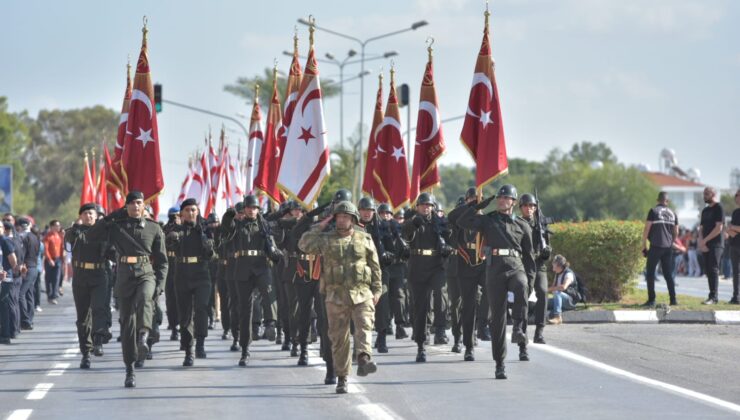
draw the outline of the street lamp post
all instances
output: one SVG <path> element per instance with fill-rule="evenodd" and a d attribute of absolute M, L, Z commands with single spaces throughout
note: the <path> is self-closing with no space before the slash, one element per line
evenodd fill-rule
<path fill-rule="evenodd" d="M 414 23 L 409 27 L 391 32 L 379 35 L 362 40 L 353 36 L 322 27 L 308 22 L 305 18 L 298 19 L 298 23 L 309 26 L 313 25 L 314 28 L 358 43 L 361 48 L 361 56 L 360 60 L 361 68 L 361 73 L 364 72 L 365 58 L 365 49 L 367 44 L 380 39 L 415 30 L 428 24 L 428 22 L 424 20 L 418 21 Z M 364 78 L 361 79 L 360 102 L 360 130 L 361 138 L 363 133 L 364 113 Z M 362 171 L 358 172 L 360 178 L 362 175 Z M 359 148 L 361 154 L 363 148 Z"/>

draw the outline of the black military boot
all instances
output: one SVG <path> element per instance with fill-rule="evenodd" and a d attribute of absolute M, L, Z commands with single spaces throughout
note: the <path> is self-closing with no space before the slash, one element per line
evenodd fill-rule
<path fill-rule="evenodd" d="M 102 343 L 103 339 L 100 335 L 96 335 L 93 340 L 93 354 L 97 357 L 102 357 L 104 354 Z"/>
<path fill-rule="evenodd" d="M 530 360 L 528 356 L 527 348 L 526 344 L 519 344 L 519 360 L 522 361 L 528 361 Z"/>
<path fill-rule="evenodd" d="M 283 333 L 282 328 L 278 327 L 277 326 L 277 331 L 275 340 L 275 344 L 282 344 L 283 342 Z"/>
<path fill-rule="evenodd" d="M 528 341 L 526 334 L 520 329 L 513 329 L 511 336 L 511 343 L 516 344 L 526 344 Z"/>
<path fill-rule="evenodd" d="M 276 339 L 277 334 L 275 325 L 275 321 L 270 321 L 265 325 L 264 332 L 265 338 L 269 341 L 274 342 Z"/>
<path fill-rule="evenodd" d="M 328 363 L 326 373 L 324 381 L 325 385 L 337 384 L 337 378 L 334 371 L 333 365 L 329 364 Z"/>
<path fill-rule="evenodd" d="M 464 361 L 475 361 L 474 352 L 473 347 L 466 347 L 464 355 Z"/>
<path fill-rule="evenodd" d="M 378 333 L 376 341 L 376 346 L 378 353 L 388 353 L 388 349 L 387 344 L 385 330 Z"/>
<path fill-rule="evenodd" d="M 306 347 L 306 346 L 301 345 L 301 349 L 299 357 L 297 364 L 299 366 L 307 366 L 308 364 L 308 353 Z"/>
<path fill-rule="evenodd" d="M 397 340 L 403 339 L 408 337 L 408 335 L 403 326 L 399 325 L 397 325 L 396 328 L 395 336 Z"/>
<path fill-rule="evenodd" d="M 170 341 L 179 341 L 179 334 L 177 330 L 178 329 L 172 329 L 170 337 Z"/>
<path fill-rule="evenodd" d="M 221 336 L 222 341 L 223 340 L 227 340 L 228 338 L 228 330 L 224 330 Z"/>
<path fill-rule="evenodd" d="M 230 351 L 239 351 L 239 349 L 238 338 L 234 338 L 232 344 L 230 348 Z"/>
<path fill-rule="evenodd" d="M 448 338 L 444 329 L 440 328 L 438 328 L 435 333 L 434 342 L 435 345 L 439 345 L 448 344 Z"/>
<path fill-rule="evenodd" d="M 347 377 L 345 376 L 339 376 L 338 379 L 336 389 L 336 393 L 339 394 L 346 394 L 348 391 Z"/>
<path fill-rule="evenodd" d="M 136 386 L 134 369 L 132 365 L 128 364 L 127 366 L 126 364 L 126 375 L 124 385 L 127 388 L 133 388 Z"/>
<path fill-rule="evenodd" d="M 246 367 L 249 361 L 250 354 L 247 347 L 246 349 L 246 347 L 242 349 L 242 352 L 241 357 L 238 364 L 240 367 Z"/>
<path fill-rule="evenodd" d="M 423 363 L 427 361 L 426 353 L 425 348 L 423 343 L 419 344 L 418 345 L 418 349 L 416 358 L 416 362 L 419 363 Z"/>
<path fill-rule="evenodd" d="M 252 330 L 251 337 L 253 341 L 257 341 L 261 339 L 260 333 L 260 325 L 258 324 L 253 324 L 252 326 Z"/>
<path fill-rule="evenodd" d="M 207 356 L 204 347 L 204 343 L 205 337 L 197 337 L 196 339 L 195 356 L 196 358 L 201 359 L 205 359 Z"/>
<path fill-rule="evenodd" d="M 453 346 L 451 350 L 454 353 L 460 353 L 461 351 L 460 338 L 461 337 L 458 336 L 454 337 L 454 342 Z"/>
<path fill-rule="evenodd" d="M 534 338 L 534 343 L 541 344 L 546 344 L 545 339 L 544 341 L 543 333 L 544 327 L 540 326 L 537 326 L 535 331 Z"/>
<path fill-rule="evenodd" d="M 491 337 L 490 330 L 487 324 L 483 326 L 481 326 L 478 330 L 477 338 L 483 341 L 491 341 Z"/>
<path fill-rule="evenodd" d="M 377 366 L 371 358 L 371 356 L 365 353 L 359 354 L 358 360 L 357 375 L 363 377 L 369 374 L 375 373 L 377 370 Z"/>
<path fill-rule="evenodd" d="M 495 378 L 497 379 L 502 379 L 500 380 L 507 379 L 507 377 L 505 371 L 505 366 L 503 362 L 504 361 L 498 362 L 497 360 L 496 364 L 495 373 Z"/>
<path fill-rule="evenodd" d="M 293 342 L 291 346 L 290 352 L 290 356 L 292 357 L 296 357 L 299 355 L 298 348 L 298 344 L 295 342 Z"/>
<path fill-rule="evenodd" d="M 91 362 L 89 353 L 83 353 L 82 358 L 80 364 L 80 368 L 83 369 L 89 369 L 91 365 Z"/>
<path fill-rule="evenodd" d="M 281 350 L 284 351 L 290 351 L 291 347 L 291 341 L 286 335 L 286 337 L 282 344 Z"/>
<path fill-rule="evenodd" d="M 147 343 L 148 335 L 148 331 L 145 329 L 141 329 L 138 334 L 137 345 L 137 357 L 136 361 L 143 363 L 147 356 L 148 352 L 148 347 Z"/>
<path fill-rule="evenodd" d="M 194 365 L 194 360 L 192 348 L 186 350 L 185 356 L 182 365 L 185 367 L 189 367 Z"/>

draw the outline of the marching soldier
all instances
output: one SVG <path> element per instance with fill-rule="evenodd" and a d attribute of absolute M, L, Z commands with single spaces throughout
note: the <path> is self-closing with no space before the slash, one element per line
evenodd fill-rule
<path fill-rule="evenodd" d="M 232 337 L 231 351 L 239 351 L 240 326 L 239 307 L 237 289 L 236 258 L 235 259 L 236 248 L 233 234 L 229 234 L 223 221 L 226 219 L 226 213 L 222 221 L 220 232 L 221 245 L 220 250 L 225 268 L 225 276 L 228 292 L 228 307 Z M 236 223 L 244 220 L 244 201 L 235 204 L 233 219 Z"/>
<path fill-rule="evenodd" d="M 463 343 L 465 347 L 464 361 L 474 361 L 474 344 L 473 337 L 480 297 L 479 288 L 486 293 L 485 275 L 486 271 L 485 258 L 480 252 L 480 243 L 479 236 L 475 231 L 454 226 L 454 231 L 457 248 L 457 272 L 461 295 L 461 300 L 463 335 Z M 450 212 L 448 216 L 451 224 L 456 225 L 464 212 L 477 204 L 476 188 L 468 188 L 464 198 L 465 202 Z"/>
<path fill-rule="evenodd" d="M 239 307 L 240 343 L 242 351 L 239 366 L 246 367 L 249 357 L 249 345 L 251 341 L 252 292 L 258 288 L 262 296 L 270 300 L 270 308 L 272 313 L 266 314 L 266 318 L 273 321 L 267 325 L 269 341 L 274 341 L 276 333 L 274 323 L 276 308 L 276 298 L 272 280 L 271 265 L 282 257 L 282 253 L 275 245 L 266 221 L 261 217 L 259 201 L 255 195 L 247 195 L 244 200 L 244 211 L 245 215 L 243 220 L 235 220 L 235 213 L 233 209 L 228 209 L 223 219 L 224 231 L 234 240 L 236 265 L 235 274 L 236 278 L 235 283 Z"/>
<path fill-rule="evenodd" d="M 389 234 L 383 236 L 383 243 L 384 249 L 392 255 L 393 259 L 387 268 L 388 274 L 388 286 L 389 304 L 394 320 L 396 328 L 395 333 L 396 339 L 403 339 L 408 337 L 404 327 L 408 322 L 406 314 L 406 262 L 409 256 L 409 251 L 408 246 L 401 237 L 401 225 L 393 218 L 393 214 L 388 204 L 383 203 L 379 205 L 377 211 L 385 227 Z"/>
<path fill-rule="evenodd" d="M 208 334 L 208 308 L 211 291 L 211 282 L 209 270 L 209 262 L 213 256 L 213 241 L 206 236 L 195 199 L 190 198 L 183 201 L 180 208 L 182 223 L 171 230 L 166 237 L 167 243 L 170 248 L 175 250 L 175 266 L 171 269 L 175 270 L 175 289 L 177 300 L 181 340 L 181 345 L 185 350 L 185 357 L 182 366 L 192 366 L 194 362 L 193 355 L 193 341 L 195 337 L 195 357 L 201 359 L 206 357 L 204 342 Z"/>
<path fill-rule="evenodd" d="M 221 235 L 220 221 L 216 213 L 212 213 L 205 219 L 208 226 L 207 235 L 214 241 L 214 258 L 211 264 L 216 264 L 215 275 L 211 281 L 215 283 L 219 298 L 219 314 L 223 331 L 221 338 L 223 340 L 227 340 L 229 331 L 231 330 L 231 322 L 229 306 L 229 296 L 226 272 L 226 264 L 227 260 L 224 253 Z"/>
<path fill-rule="evenodd" d="M 325 299 L 335 372 L 338 376 L 336 393 L 347 393 L 347 377 L 351 370 L 350 321 L 355 324 L 354 341 L 358 364 L 357 372 L 359 376 L 365 376 L 378 370 L 372 358 L 371 342 L 375 308 L 382 292 L 381 270 L 375 246 L 370 235 L 354 228 L 360 219 L 355 206 L 350 202 L 343 201 L 335 205 L 331 216 L 327 217 L 302 236 L 298 247 L 308 253 L 322 255 L 324 267 L 320 284 L 321 292 Z M 335 227 L 325 232 L 332 218 L 335 222 Z"/>
<path fill-rule="evenodd" d="M 536 327 L 533 342 L 540 344 L 545 344 L 543 333 L 545 325 L 547 310 L 547 298 L 548 280 L 547 271 L 551 250 L 548 245 L 549 241 L 549 235 L 546 229 L 542 232 L 543 238 L 533 234 L 533 247 L 535 251 L 536 272 L 534 278 L 534 282 L 529 284 L 528 296 L 533 289 L 537 300 L 535 307 L 535 323 Z M 537 221 L 535 218 L 535 213 L 539 204 L 536 199 L 532 194 L 524 194 L 520 197 L 519 204 L 520 210 L 522 217 L 530 226 L 534 232 Z M 522 349 L 520 344 L 520 359 L 529 359 L 525 347 Z M 542 239 L 546 242 L 540 246 L 539 243 Z"/>
<path fill-rule="evenodd" d="M 135 387 L 134 361 L 143 364 L 148 352 L 147 339 L 152 326 L 152 320 L 154 299 L 162 293 L 168 267 L 164 236 L 163 232 L 157 223 L 144 218 L 144 197 L 141 192 L 133 191 L 126 196 L 126 207 L 118 210 L 98 222 L 80 237 L 90 241 L 110 241 L 115 247 L 118 253 L 117 275 L 115 293 L 119 300 L 119 310 L 122 329 L 121 340 L 126 373 L 125 387 Z"/>
<path fill-rule="evenodd" d="M 170 341 L 179 341 L 178 324 L 178 317 L 174 278 L 175 271 L 174 268 L 176 255 L 175 250 L 166 244 L 168 260 L 168 266 L 171 267 L 168 271 L 165 286 L 165 291 L 166 313 L 168 320 L 168 328 L 171 330 Z M 180 219 L 179 208 L 173 207 L 168 210 L 168 221 L 163 228 L 165 236 L 174 230 L 173 229 L 181 223 Z"/>
<path fill-rule="evenodd" d="M 433 290 L 442 288 L 445 281 L 445 276 L 443 259 L 451 254 L 452 249 L 445 238 L 449 239 L 449 233 L 443 228 L 441 219 L 434 211 L 434 204 L 432 196 L 428 193 L 421 193 L 417 199 L 416 206 L 416 212 L 410 212 L 403 224 L 402 229 L 403 237 L 409 244 L 410 249 L 409 268 L 409 285 L 411 293 L 413 321 L 413 335 L 418 347 L 416 362 L 426 362 L 427 319 Z M 435 319 L 446 321 L 446 313 L 434 313 Z M 445 334 L 444 327 L 437 328 L 436 334 Z"/>
<path fill-rule="evenodd" d="M 527 337 L 523 330 L 527 309 L 527 292 L 528 279 L 533 279 L 535 272 L 535 263 L 530 224 L 513 215 L 513 208 L 518 196 L 515 187 L 507 184 L 502 186 L 496 195 L 482 201 L 476 205 L 467 207 L 460 216 L 457 223 L 459 227 L 481 233 L 486 243 L 486 288 L 492 313 L 491 326 L 493 358 L 496 364 L 495 375 L 496 379 L 506 379 L 504 359 L 506 355 L 506 343 L 505 336 L 508 292 L 514 293 L 514 302 L 512 312 L 512 343 L 527 344 Z M 483 215 L 475 213 L 485 208 L 496 197 L 497 210 L 488 214 Z"/>
<path fill-rule="evenodd" d="M 108 245 L 104 242 L 87 240 L 81 233 L 90 230 L 95 223 L 97 218 L 95 205 L 91 203 L 80 206 L 78 223 L 65 231 L 65 241 L 70 244 L 72 251 L 73 279 L 73 294 L 77 315 L 76 321 L 79 345 L 82 356 L 80 368 L 85 369 L 90 368 L 90 355 L 91 351 L 95 356 L 103 356 L 103 344 L 110 336 L 106 311 L 111 312 L 106 305 L 107 290 L 108 286 L 105 271 L 105 255 Z"/>

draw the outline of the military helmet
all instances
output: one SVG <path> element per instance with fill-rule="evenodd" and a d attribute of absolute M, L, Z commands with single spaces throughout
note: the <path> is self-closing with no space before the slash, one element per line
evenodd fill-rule
<path fill-rule="evenodd" d="M 528 193 L 525 193 L 520 197 L 519 202 L 519 206 L 528 205 L 526 204 L 531 204 L 538 205 L 537 201 L 533 195 Z"/>
<path fill-rule="evenodd" d="M 288 201 L 285 201 L 280 204 L 278 210 L 279 212 L 286 211 L 290 210 L 291 203 L 289 199 Z"/>
<path fill-rule="evenodd" d="M 354 217 L 356 224 L 359 220 L 359 215 L 356 206 L 352 202 L 348 201 L 341 201 L 335 205 L 333 211 L 333 215 L 338 215 L 336 214 L 342 213 L 350 215 Z"/>
<path fill-rule="evenodd" d="M 416 206 L 425 204 L 436 205 L 434 198 L 430 193 L 424 192 L 418 196 L 418 197 L 416 201 Z"/>
<path fill-rule="evenodd" d="M 251 194 L 244 196 L 244 201 L 243 201 L 245 209 L 246 208 L 252 208 L 256 207 L 259 208 L 260 204 L 258 199 L 255 195 Z"/>
<path fill-rule="evenodd" d="M 496 197 L 508 197 L 513 199 L 516 200 L 518 199 L 518 194 L 516 189 L 517 188 L 510 184 L 506 184 L 502 186 L 501 186 L 498 191 L 496 195 Z"/>
<path fill-rule="evenodd" d="M 304 211 L 304 209 L 300 203 L 298 201 L 294 200 L 290 200 L 289 202 L 289 206 L 290 210 L 300 210 Z"/>
<path fill-rule="evenodd" d="M 352 201 L 352 194 L 350 190 L 342 188 L 344 189 L 339 189 L 334 195 L 333 200 L 332 200 L 334 204 L 344 201 Z"/>
<path fill-rule="evenodd" d="M 456 203 L 456 208 L 461 206 L 465 205 L 466 197 L 460 196 L 462 197 L 459 197 Z"/>
<path fill-rule="evenodd" d="M 100 204 L 96 204 L 95 208 L 98 215 L 99 216 L 104 216 L 106 213 L 105 209 Z"/>
<path fill-rule="evenodd" d="M 376 210 L 376 205 L 373 199 L 369 197 L 364 197 L 359 200 L 358 207 L 358 209 Z"/>
<path fill-rule="evenodd" d="M 466 200 L 468 199 L 477 197 L 477 191 L 475 187 L 469 187 L 466 191 L 464 198 Z"/>
<path fill-rule="evenodd" d="M 212 212 L 207 218 L 206 221 L 209 224 L 215 223 L 219 223 L 219 219 L 217 215 L 217 214 Z"/>
<path fill-rule="evenodd" d="M 180 212 L 180 208 L 178 207 L 172 206 L 168 211 L 168 216 L 175 214 L 177 214 Z"/>
<path fill-rule="evenodd" d="M 235 205 L 235 210 L 237 213 L 241 213 L 244 210 L 245 206 L 244 202 L 243 201 L 241 202 L 237 202 Z"/>
<path fill-rule="evenodd" d="M 390 207 L 387 203 L 382 203 L 377 207 L 377 211 L 379 214 L 388 213 L 392 213 L 392 211 Z"/>

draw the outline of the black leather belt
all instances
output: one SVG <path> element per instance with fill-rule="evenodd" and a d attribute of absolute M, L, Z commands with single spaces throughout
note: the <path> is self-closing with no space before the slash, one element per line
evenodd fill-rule
<path fill-rule="evenodd" d="M 202 262 L 202 261 L 199 257 L 195 256 L 190 256 L 192 257 L 183 257 L 177 258 L 177 262 L 179 263 L 186 264 L 192 264 Z"/>
<path fill-rule="evenodd" d="M 506 256 L 521 257 L 521 253 L 518 251 L 514 249 L 491 249 L 490 251 L 490 255 L 495 256 Z"/>
<path fill-rule="evenodd" d="M 424 256 L 435 256 L 438 254 L 437 250 L 431 249 L 411 249 L 410 252 L 411 255 Z"/>
<path fill-rule="evenodd" d="M 150 262 L 150 258 L 147 256 L 122 256 L 118 259 L 120 263 L 131 264 L 142 263 L 146 263 Z"/>
<path fill-rule="evenodd" d="M 72 263 L 74 267 L 77 268 L 89 270 L 95 270 L 103 268 L 105 266 L 101 263 L 81 262 L 76 261 Z"/>
<path fill-rule="evenodd" d="M 234 256 L 235 258 L 244 257 L 250 257 L 265 256 L 265 252 L 261 250 L 241 250 L 236 252 L 235 252 Z"/>

